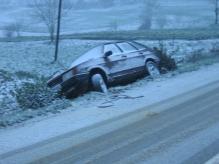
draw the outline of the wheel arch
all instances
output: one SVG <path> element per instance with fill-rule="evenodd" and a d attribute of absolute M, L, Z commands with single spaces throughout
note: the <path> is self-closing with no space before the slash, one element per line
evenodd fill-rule
<path fill-rule="evenodd" d="M 152 57 L 147 57 L 145 60 L 145 69 L 148 75 L 149 73 L 147 67 L 146 69 L 147 62 L 151 62 L 155 63 L 159 70 L 160 68 L 160 67 L 159 63 L 156 59 L 151 56 Z"/>
<path fill-rule="evenodd" d="M 156 63 L 157 65 L 156 59 L 152 58 L 153 57 L 149 57 L 145 59 L 145 64 L 150 61 Z"/>
<path fill-rule="evenodd" d="M 107 84 L 108 80 L 108 78 L 107 74 L 102 68 L 96 67 L 97 68 L 92 68 L 89 72 L 89 84 L 91 81 L 91 77 L 96 74 L 101 74 L 101 75 L 103 78 L 106 84 Z"/>

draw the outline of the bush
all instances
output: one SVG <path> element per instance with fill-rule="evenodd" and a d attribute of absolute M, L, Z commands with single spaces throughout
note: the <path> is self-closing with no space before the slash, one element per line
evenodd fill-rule
<path fill-rule="evenodd" d="M 160 62 L 160 68 L 162 72 L 162 73 L 166 73 L 168 71 L 173 71 L 177 69 L 177 65 L 176 62 L 171 56 L 167 55 L 166 51 L 162 48 L 158 49 L 160 48 L 154 48 L 155 51 L 157 56 L 158 56 L 161 61 Z"/>
<path fill-rule="evenodd" d="M 114 31 L 118 31 L 118 26 L 119 28 L 118 22 L 119 21 L 115 20 L 111 22 L 110 22 L 109 26 L 109 30 Z"/>
<path fill-rule="evenodd" d="M 36 109 L 44 107 L 49 105 L 55 100 L 58 98 L 58 94 L 54 92 L 49 88 L 44 84 L 46 84 L 45 80 L 42 80 L 35 83 L 24 83 L 21 88 L 16 89 L 16 99 L 19 105 L 22 109 Z"/>
<path fill-rule="evenodd" d="M 15 76 L 20 79 L 38 79 L 38 76 L 29 72 L 21 71 L 17 71 L 16 73 L 15 71 Z"/>
<path fill-rule="evenodd" d="M 189 63 L 197 63 L 199 62 L 207 59 L 207 60 L 212 58 L 217 57 L 217 53 L 216 52 L 206 53 L 201 49 L 196 51 L 195 51 L 190 55 L 186 58 L 186 61 Z"/>
<path fill-rule="evenodd" d="M 12 76 L 13 78 L 12 74 L 4 70 L 1 70 L 0 68 L 0 82 L 12 81 L 13 80 Z"/>
<path fill-rule="evenodd" d="M 187 57 L 187 61 L 191 63 L 195 63 L 205 58 L 201 53 L 195 53 L 197 52 L 194 53 L 191 55 Z"/>
<path fill-rule="evenodd" d="M 4 27 L 4 37 L 9 38 L 16 37 L 14 36 L 19 37 L 20 37 L 21 29 L 22 29 L 22 25 L 21 23 L 16 21 L 17 22 L 14 22 Z"/>

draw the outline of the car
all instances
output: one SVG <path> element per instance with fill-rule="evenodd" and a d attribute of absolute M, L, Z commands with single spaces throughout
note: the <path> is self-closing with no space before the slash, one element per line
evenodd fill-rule
<path fill-rule="evenodd" d="M 55 76 L 48 81 L 48 86 L 59 92 L 63 95 L 67 97 L 73 97 L 85 92 L 91 89 L 92 90 L 107 93 L 110 86 L 116 85 L 120 83 L 132 81 L 136 79 L 145 75 L 149 75 L 154 78 L 160 75 L 159 65 L 160 61 L 156 54 L 154 50 L 144 45 L 134 41 L 121 41 L 119 42 L 112 42 L 99 45 L 95 47 L 83 55 L 73 62 L 70 68 L 66 71 L 60 74 Z"/>

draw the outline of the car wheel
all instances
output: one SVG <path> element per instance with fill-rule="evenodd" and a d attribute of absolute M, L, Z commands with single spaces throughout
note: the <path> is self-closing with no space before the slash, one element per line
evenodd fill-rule
<path fill-rule="evenodd" d="M 159 68 L 158 68 L 156 63 L 152 61 L 148 61 L 146 64 L 146 68 L 149 74 L 152 78 L 156 78 L 160 76 L 160 72 Z"/>
<path fill-rule="evenodd" d="M 104 93 L 108 93 L 107 85 L 102 76 L 103 75 L 98 74 L 94 74 L 91 78 L 92 85 L 94 90 L 100 92 Z"/>

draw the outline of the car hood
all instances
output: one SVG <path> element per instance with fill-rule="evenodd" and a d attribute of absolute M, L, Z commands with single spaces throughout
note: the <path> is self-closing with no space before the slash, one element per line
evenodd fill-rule
<path fill-rule="evenodd" d="M 70 67 L 70 69 L 74 67 L 78 67 L 77 66 L 82 64 L 94 58 L 90 57 L 84 56 L 82 56 L 80 57 L 73 62 Z"/>
<path fill-rule="evenodd" d="M 79 65 L 87 61 L 76 60 L 70 65 L 70 69 Z"/>

